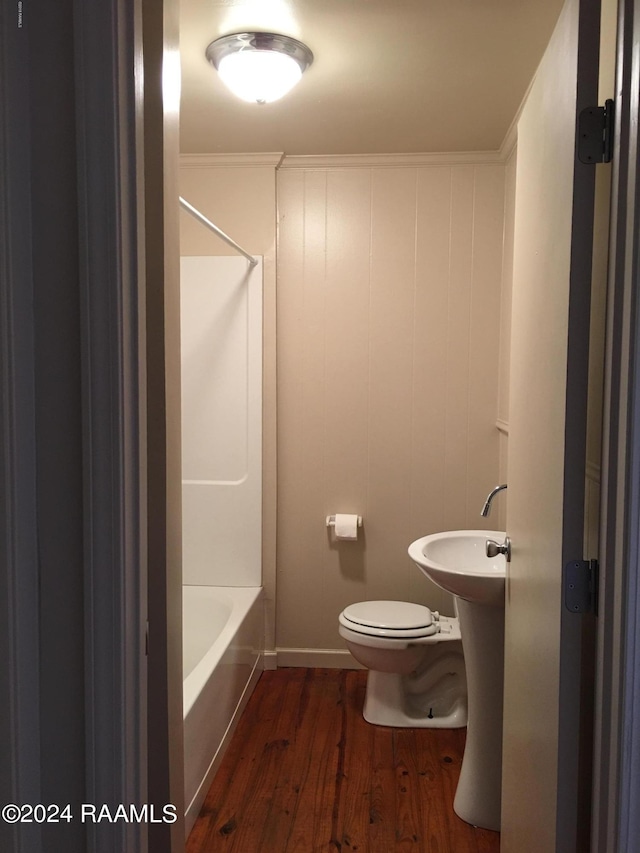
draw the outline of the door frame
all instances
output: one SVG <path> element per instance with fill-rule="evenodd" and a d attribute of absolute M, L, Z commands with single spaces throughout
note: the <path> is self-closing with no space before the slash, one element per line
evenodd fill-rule
<path fill-rule="evenodd" d="M 627 841 L 640 835 L 638 739 L 640 728 L 640 637 L 634 626 L 640 624 L 640 589 L 637 578 L 640 550 L 640 309 L 635 294 L 638 284 L 640 174 L 638 144 L 640 0 L 620 0 L 618 83 L 606 379 L 606 411 L 603 464 L 601 615 L 593 850 L 599 852 L 626 849 Z M 2 338 L 0 477 L 4 494 L 10 496 L 0 524 L 2 555 L 2 607 L 13 618 L 0 620 L 0 650 L 8 663 L 0 727 L 0 742 L 12 761 L 1 769 L 0 788 L 7 799 L 38 801 L 38 611 L 33 607 L 37 586 L 35 467 L 33 336 L 29 300 L 32 281 L 30 250 L 30 202 L 21 189 L 29 179 L 28 138 L 30 131 L 25 82 L 26 45 L 12 42 L 15 8 L 5 3 L 2 10 L 3 51 L 0 97 L 3 120 L 0 124 L 0 271 L 7 286 L 0 293 L 0 334 Z M 101 668 L 104 652 L 99 639 L 107 642 L 107 659 L 127 677 L 129 686 L 141 685 L 139 668 L 128 669 L 121 655 L 124 625 L 129 623 L 134 656 L 144 641 L 137 591 L 108 584 L 108 600 L 94 599 L 101 615 L 86 624 L 87 639 L 92 642 L 93 666 Z M 146 709 L 139 707 L 145 693 L 107 694 L 96 682 L 94 698 L 101 695 L 115 713 L 124 708 L 126 731 L 137 733 L 130 752 L 114 754 L 96 777 L 95 793 L 107 789 L 126 800 L 137 790 L 144 797 L 144 748 L 140 741 Z M 86 3 L 85 46 L 114 33 L 109 49 L 116 69 L 118 51 L 131 42 L 141 2 Z M 133 123 L 135 110 L 118 114 L 124 122 L 106 169 L 115 167 L 116 182 L 92 188 L 98 194 L 85 199 L 87 214 L 102 199 L 132 211 L 131 197 L 137 198 L 136 181 L 126 154 L 131 152 Z M 114 512 L 132 513 L 122 545 L 127 561 L 145 560 L 139 545 L 140 508 L 120 491 L 107 500 L 93 522 L 107 526 L 90 534 L 95 537 L 109 530 L 107 503 Z M 111 448 L 112 460 L 131 463 L 128 474 L 141 475 L 142 457 L 134 464 L 138 439 L 118 433 Z M 136 364 L 118 395 L 119 404 L 127 408 L 126 423 L 135 431 L 139 402 Z M 97 59 L 84 79 L 86 97 L 96 85 L 112 107 L 122 77 L 111 77 L 106 87 Z M 84 351 L 101 347 L 103 316 L 94 300 L 101 295 L 87 291 L 85 306 L 96 336 Z M 111 732 L 90 725 L 88 736 L 100 755 L 112 747 Z M 122 342 L 124 318 L 117 314 L 102 344 L 111 346 L 110 333 Z M 34 824 L 21 838 L 34 853 L 42 848 Z M 104 584 L 102 561 L 92 563 L 87 580 Z M 105 617 L 114 605 L 123 616 L 117 633 Z M 97 495 L 104 470 L 97 466 L 87 494 Z M 87 387 L 99 408 L 109 389 Z M 129 256 L 120 267 L 130 270 L 140 261 Z M 15 834 L 2 849 L 17 850 Z M 94 360 L 84 378 L 91 384 L 95 366 Z M 96 455 L 88 454 L 96 463 L 104 458 L 92 442 Z M 105 17 L 120 24 L 113 30 L 105 25 Z M 105 244 L 94 231 L 93 237 L 104 251 Z M 38 5 L 30 4 L 25 13 L 33 14 Z M 139 496 L 143 478 L 133 486 Z M 85 52 L 83 61 L 91 63 L 91 52 Z M 96 745 L 92 738 L 107 738 Z"/>
<path fill-rule="evenodd" d="M 640 630 L 640 586 L 637 578 L 640 566 L 640 301 L 637 296 L 640 285 L 640 157 L 638 131 L 640 116 L 640 0 L 619 0 L 618 11 L 615 139 L 612 184 L 609 274 L 606 339 L 601 520 L 598 651 L 592 844 L 593 853 L 630 850 L 640 834 Z"/>
<path fill-rule="evenodd" d="M 0 710 L 0 787 L 3 803 L 73 803 L 74 817 L 68 824 L 0 823 L 2 850 L 121 851 L 145 853 L 147 827 L 143 822 L 81 823 L 78 803 L 139 804 L 147 802 L 145 625 L 146 621 L 144 373 L 140 371 L 140 342 L 144 343 L 143 207 L 139 195 L 142 76 L 131 72 L 141 48 L 141 0 L 62 0 L 53 7 L 37 0 L 30 4 L 3 4 L 0 14 L 0 166 L 0 365 L 0 487 L 6 498 L 0 518 L 0 652 L 5 662 Z M 55 531 L 67 511 L 74 520 Z M 52 460 L 51 440 L 61 457 Z"/>

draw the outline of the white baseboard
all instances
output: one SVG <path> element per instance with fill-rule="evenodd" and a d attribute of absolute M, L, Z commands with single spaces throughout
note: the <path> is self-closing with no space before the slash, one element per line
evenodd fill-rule
<path fill-rule="evenodd" d="M 302 667 L 344 669 L 363 669 L 364 667 L 355 660 L 347 649 L 319 649 L 277 648 L 275 652 L 266 653 L 276 658 L 277 667 Z M 265 659 L 265 669 L 267 664 Z"/>
<path fill-rule="evenodd" d="M 265 650 L 263 654 L 263 669 L 266 671 L 273 670 L 277 669 L 277 650 Z"/>

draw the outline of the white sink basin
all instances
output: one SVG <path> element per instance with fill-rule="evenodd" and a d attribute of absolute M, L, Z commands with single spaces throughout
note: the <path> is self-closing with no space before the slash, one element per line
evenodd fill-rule
<path fill-rule="evenodd" d="M 460 530 L 431 534 L 415 541 L 408 547 L 409 556 L 432 581 L 445 590 L 465 600 L 488 605 L 503 605 L 506 568 L 506 561 L 503 555 L 487 558 L 485 548 L 487 539 L 492 539 L 501 544 L 505 538 L 505 532 L 481 530 Z"/>
<path fill-rule="evenodd" d="M 505 532 L 480 530 L 457 530 L 428 535 L 409 545 L 409 555 L 426 576 L 439 586 L 456 596 L 465 661 L 468 691 L 468 728 L 462 765 L 453 805 L 455 813 L 470 824 L 499 831 L 501 827 L 501 770 L 503 693 L 505 556 L 487 558 L 485 549 L 487 538 L 502 544 L 505 539 Z"/>

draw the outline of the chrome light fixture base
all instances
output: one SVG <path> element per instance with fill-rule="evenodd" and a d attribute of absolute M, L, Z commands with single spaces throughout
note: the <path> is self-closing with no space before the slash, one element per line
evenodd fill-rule
<path fill-rule="evenodd" d="M 283 35 L 265 32 L 243 32 L 227 35 L 219 38 L 210 43 L 206 50 L 206 58 L 218 69 L 221 60 L 227 55 L 246 50 L 275 51 L 289 56 L 295 60 L 303 73 L 313 62 L 313 53 L 306 45 L 294 38 Z"/>

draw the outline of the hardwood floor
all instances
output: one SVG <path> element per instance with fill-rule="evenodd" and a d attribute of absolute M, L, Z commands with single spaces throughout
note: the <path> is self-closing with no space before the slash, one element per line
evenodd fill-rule
<path fill-rule="evenodd" d="M 500 833 L 474 828 L 455 816 L 452 806 L 464 745 L 464 730 L 395 729 L 370 725 L 362 717 L 366 671 L 289 668 L 264 672 L 246 708 L 187 843 L 187 853 L 353 853 L 498 853 Z"/>

